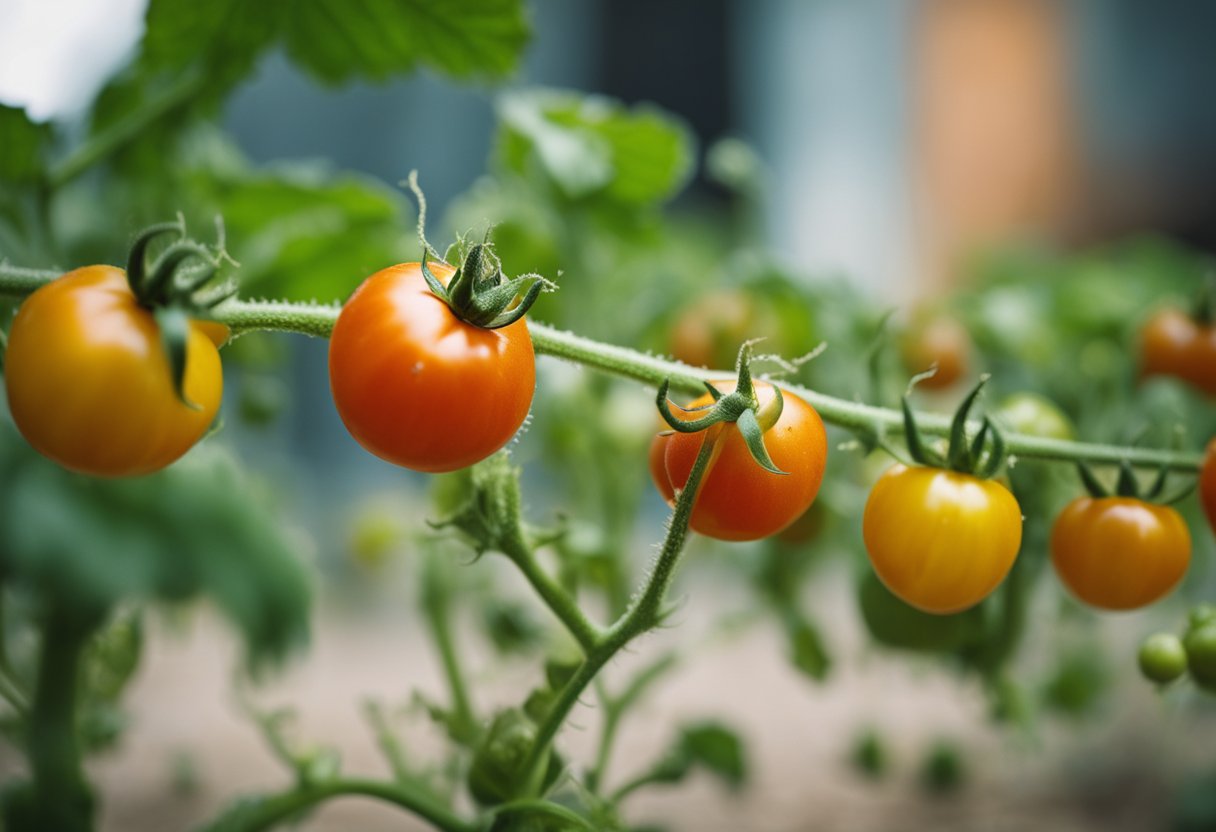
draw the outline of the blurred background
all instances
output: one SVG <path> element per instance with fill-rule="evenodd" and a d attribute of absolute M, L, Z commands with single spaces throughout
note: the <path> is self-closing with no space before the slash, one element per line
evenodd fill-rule
<path fill-rule="evenodd" d="M 390 258 L 416 259 L 412 207 L 396 183 L 418 169 L 436 243 L 493 225 L 507 272 L 562 275 L 534 316 L 587 335 L 711 366 L 727 366 L 742 339 L 764 333 L 772 350 L 795 357 L 826 341 L 827 353 L 801 370 L 800 381 L 834 395 L 894 405 L 910 374 L 929 365 L 910 343 L 928 330 L 960 364 L 959 377 L 917 394 L 918 407 L 948 412 L 983 370 L 993 372 L 990 406 L 1024 393 L 1045 397 L 1069 436 L 1195 449 L 1216 430 L 1211 398 L 1171 378 L 1139 379 L 1135 335 L 1149 310 L 1189 303 L 1209 271 L 1216 238 L 1216 6 L 1196 0 L 913 0 L 680 0 L 530 0 L 531 40 L 505 83 L 457 82 L 435 71 L 327 85 L 282 46 L 268 49 L 222 102 L 192 115 L 181 133 L 151 135 L 111 172 L 80 180 L 49 211 L 58 239 L 42 250 L 2 236 L 0 255 L 37 268 L 120 258 L 131 229 L 180 208 L 198 230 L 222 210 L 249 296 L 337 300 Z M 1176 627 L 1189 604 L 1213 596 L 1212 542 L 1193 498 L 1183 505 L 1197 541 L 1193 571 L 1171 603 L 1129 615 L 1098 617 L 1069 599 L 1044 566 L 1049 517 L 1078 490 L 1071 472 L 1026 465 L 1012 479 L 1027 515 L 1023 589 L 993 602 L 975 638 L 1004 645 L 996 658 L 893 644 L 869 609 L 858 521 L 868 485 L 887 461 L 835 450 L 823 494 L 802 539 L 737 547 L 696 541 L 676 625 L 635 650 L 680 655 L 680 667 L 622 733 L 622 762 L 657 755 L 671 726 L 690 716 L 723 715 L 746 741 L 751 786 L 734 793 L 703 777 L 637 797 L 628 814 L 678 830 L 1093 830 L 1216 829 L 1213 703 L 1192 688 L 1160 697 L 1134 670 L 1134 646 L 1153 629 Z M 257 335 L 226 349 L 225 430 L 206 443 L 253 470 L 314 576 L 313 648 L 254 696 L 298 708 L 304 735 L 340 748 L 349 770 L 381 766 L 358 715 L 365 696 L 405 702 L 412 688 L 440 696 L 444 677 L 415 604 L 425 552 L 416 534 L 440 510 L 431 481 L 369 456 L 348 436 L 329 398 L 324 340 Z M 211 608 L 155 612 L 121 744 L 94 766 L 105 795 L 105 830 L 186 829 L 240 792 L 271 785 L 281 776 L 230 691 L 238 650 Z M 536 523 L 567 515 L 571 530 L 552 563 L 581 565 L 604 618 L 643 570 L 666 514 L 640 463 L 655 423 L 650 392 L 544 359 L 531 428 L 512 446 Z M 137 0 L 0 0 L 0 102 L 56 123 L 64 142 L 90 135 L 94 95 L 121 82 L 139 51 L 146 4 Z M 484 559 L 467 569 L 458 632 L 468 640 L 470 674 L 485 708 L 513 701 L 556 640 L 539 635 L 514 652 L 495 642 L 493 613 L 521 615 L 537 630 L 550 626 L 508 564 Z M 666 145 L 612 145 L 617 172 L 646 180 L 632 192 L 581 191 L 545 160 L 543 135 L 525 115 L 561 110 L 555 125 L 618 118 L 624 133 L 652 115 Z M 338 803 L 304 822 L 303 829 L 414 829 L 389 808 Z M 595 712 L 584 708 L 568 732 L 572 758 L 592 756 Z M 410 728 L 418 757 L 442 754 L 438 732 Z M 615 681 L 640 665 L 636 654 L 610 669 Z M 351 207 L 338 219 L 323 210 L 339 198 Z M 459 548 L 442 552 L 448 564 L 473 560 Z M 118 175 L 145 186 L 106 189 Z M 948 362 L 937 341 L 923 354 Z"/>

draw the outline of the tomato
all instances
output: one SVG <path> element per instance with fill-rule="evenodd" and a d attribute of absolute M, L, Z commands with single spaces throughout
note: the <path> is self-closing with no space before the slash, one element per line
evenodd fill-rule
<path fill-rule="evenodd" d="M 1162 684 L 1166 684 L 1180 677 L 1187 670 L 1187 655 L 1182 642 L 1178 637 L 1170 633 L 1157 633 L 1147 638 L 1142 644 L 1138 653 L 1138 664 L 1142 673 L 1147 679 Z"/>
<path fill-rule="evenodd" d="M 203 436 L 215 419 L 222 396 L 222 369 L 217 347 L 227 336 L 227 329 L 220 324 L 192 321 L 189 326 L 183 393 L 197 410 L 180 401 L 153 313 L 139 305 L 121 268 L 97 265 L 79 268 L 38 289 L 23 302 L 11 327 L 5 365 L 5 383 L 13 421 L 29 443 L 41 453 L 70 470 L 102 477 L 134 476 L 160 470 L 182 456 Z"/>
<path fill-rule="evenodd" d="M 679 313 L 672 325 L 669 340 L 669 349 L 674 359 L 693 366 L 712 367 L 730 366 L 741 343 L 764 329 L 757 325 L 759 310 L 751 295 L 736 289 L 723 289 L 707 293 Z"/>
<path fill-rule="evenodd" d="M 952 318 L 940 316 L 917 323 L 906 333 L 900 343 L 903 362 L 910 373 L 918 373 L 926 371 L 935 364 L 937 368 L 935 374 L 922 380 L 919 387 L 931 390 L 946 389 L 970 372 L 972 347 L 970 335 L 963 325 Z"/>
<path fill-rule="evenodd" d="M 997 410 L 997 414 L 1003 422 L 1016 432 L 1032 436 L 1064 440 L 1071 440 L 1074 436 L 1073 426 L 1067 416 L 1052 401 L 1041 395 L 1030 392 L 1020 392 L 1012 394 L 1004 399 Z"/>
<path fill-rule="evenodd" d="M 665 463 L 666 445 L 669 434 L 659 433 L 653 438 L 649 448 L 648 457 L 648 465 L 652 479 L 658 491 L 668 505 L 674 505 L 674 491 L 666 471 Z"/>
<path fill-rule="evenodd" d="M 816 410 L 793 394 L 783 393 L 784 406 L 779 419 L 764 435 L 764 443 L 775 466 L 786 474 L 775 474 L 762 468 L 751 455 L 741 434 L 732 423 L 723 424 L 711 464 L 702 481 L 690 521 L 691 529 L 719 540 L 740 541 L 759 539 L 777 533 L 793 523 L 811 506 L 822 481 L 827 453 L 826 430 Z M 667 486 L 655 470 L 652 455 L 652 472 L 661 493 L 684 487 L 708 430 L 696 433 L 676 433 L 658 438 L 665 447 L 663 460 Z M 754 383 L 761 409 L 774 397 L 772 385 L 764 382 Z M 689 405 L 694 408 L 711 403 L 708 393 Z M 714 383 L 726 393 L 734 389 L 734 381 Z M 683 418 L 696 418 L 699 414 L 683 415 L 678 408 L 672 411 Z"/>
<path fill-rule="evenodd" d="M 1216 438 L 1209 442 L 1200 474 L 1198 487 L 1201 502 L 1211 527 L 1216 531 Z"/>
<path fill-rule="evenodd" d="M 1206 688 L 1216 690 L 1216 624 L 1208 624 L 1191 630 L 1184 637 L 1183 643 L 1187 657 L 1187 665 L 1191 675 L 1197 683 Z"/>
<path fill-rule="evenodd" d="M 1081 497 L 1071 502 L 1057 518 L 1051 534 L 1052 560 L 1060 579 L 1078 599 L 1090 605 L 1108 610 L 1130 610 L 1147 605 L 1163 597 L 1181 580 L 1190 562 L 1191 540 L 1185 522 L 1174 509 L 1126 497 Z"/>
<path fill-rule="evenodd" d="M 1187 382 L 1210 395 L 1216 395 L 1216 326 L 1201 324 L 1178 309 L 1164 309 L 1151 316 L 1141 329 L 1141 376 L 1160 375 L 1174 376 Z"/>
<path fill-rule="evenodd" d="M 1021 543 L 1022 523 L 1020 507 L 1010 492 L 997 482 L 950 470 L 895 464 L 875 483 L 863 514 L 863 539 L 873 567 L 885 585 L 900 599 L 925 612 L 945 614 L 963 611 L 980 602 L 1000 584 L 1014 563 Z"/>
<path fill-rule="evenodd" d="M 331 334 L 329 353 L 331 391 L 339 414 L 351 435 L 368 451 L 394 464 L 423 472 L 445 472 L 467 467 L 491 455 L 513 437 L 527 417 L 535 387 L 535 362 L 530 335 L 523 319 L 498 329 L 486 329 L 463 322 L 426 285 L 419 262 L 392 266 L 368 277 L 345 304 Z M 455 271 L 445 264 L 431 263 L 428 268 L 443 282 Z"/>

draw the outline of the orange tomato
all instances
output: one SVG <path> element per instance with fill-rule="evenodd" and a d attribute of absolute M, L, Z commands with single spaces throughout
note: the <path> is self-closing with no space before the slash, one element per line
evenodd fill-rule
<path fill-rule="evenodd" d="M 1212 529 L 1216 532 L 1216 439 L 1209 441 L 1199 479 L 1199 487 L 1200 499 Z"/>
<path fill-rule="evenodd" d="M 690 521 L 691 529 L 710 537 L 732 541 L 756 540 L 777 533 L 798 519 L 811 506 L 822 481 L 827 454 L 826 431 L 817 411 L 794 394 L 784 393 L 784 406 L 778 421 L 764 433 L 764 443 L 774 464 L 786 474 L 775 474 L 764 469 L 753 459 L 740 432 L 732 423 L 724 423 L 710 465 L 702 481 Z M 690 434 L 678 433 L 657 437 L 651 449 L 651 472 L 661 493 L 667 494 L 685 485 L 708 431 Z M 774 397 L 772 385 L 756 381 L 756 391 L 762 409 Z M 661 477 L 655 461 L 656 443 L 664 446 L 662 471 L 667 475 Z M 695 408 L 713 401 L 707 393 L 689 406 Z M 716 382 L 725 393 L 734 389 L 734 382 Z M 701 414 L 683 415 L 677 408 L 674 412 L 682 418 L 695 419 Z"/>
<path fill-rule="evenodd" d="M 349 432 L 366 450 L 394 464 L 423 472 L 445 472 L 467 467 L 494 453 L 513 437 L 527 417 L 535 387 L 535 362 L 530 335 L 522 319 L 499 329 L 486 329 L 463 322 L 428 288 L 418 262 L 389 267 L 368 277 L 345 304 L 331 334 L 329 353 L 330 386 L 338 412 Z M 430 263 L 428 268 L 443 282 L 455 271 L 444 263 Z"/>
<path fill-rule="evenodd" d="M 1143 376 L 1166 375 L 1181 379 L 1210 395 L 1216 395 L 1216 327 L 1199 323 L 1178 309 L 1164 309 L 1151 316 L 1141 329 L 1141 372 Z"/>
<path fill-rule="evenodd" d="M 926 371 L 935 364 L 937 368 L 935 374 L 920 381 L 919 387 L 931 390 L 939 390 L 949 388 L 970 371 L 972 347 L 970 335 L 964 326 L 954 319 L 946 317 L 936 317 L 926 321 L 917 323 L 906 333 L 900 344 L 902 357 L 907 370 L 913 374 Z"/>
<path fill-rule="evenodd" d="M 1055 522 L 1051 538 L 1052 561 L 1059 578 L 1078 599 L 1092 606 L 1110 610 L 1126 610 L 1138 608 L 1154 602 L 1168 594 L 1184 576 L 1191 558 L 1191 538 L 1184 520 L 1173 508 L 1126 497 L 1080 497 L 1066 506 Z"/>

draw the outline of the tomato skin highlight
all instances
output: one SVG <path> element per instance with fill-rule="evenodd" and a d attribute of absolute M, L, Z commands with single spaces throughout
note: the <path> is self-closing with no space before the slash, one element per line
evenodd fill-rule
<path fill-rule="evenodd" d="M 1182 379 L 1211 396 L 1216 394 L 1216 326 L 1201 324 L 1180 310 L 1168 308 L 1158 312 L 1148 319 L 1141 329 L 1141 376 L 1166 375 Z"/>
<path fill-rule="evenodd" d="M 765 445 L 775 466 L 787 474 L 781 475 L 764 470 L 752 457 L 741 434 L 733 424 L 723 424 L 711 464 L 702 481 L 690 521 L 691 528 L 700 534 L 726 541 L 756 540 L 773 535 L 793 523 L 810 507 L 821 485 L 827 454 L 826 430 L 818 414 L 810 405 L 791 393 L 783 392 L 784 405 L 780 418 L 764 435 Z M 669 488 L 681 488 L 686 483 L 708 430 L 695 433 L 674 433 L 664 438 L 664 462 Z M 774 395 L 772 385 L 757 381 L 754 386 L 762 408 Z M 713 401 L 707 393 L 689 405 L 692 409 Z M 734 381 L 714 383 L 726 393 L 734 389 Z M 703 414 L 686 414 L 673 410 L 681 418 L 694 419 Z M 656 475 L 656 483 L 662 494 L 666 492 Z"/>
<path fill-rule="evenodd" d="M 949 470 L 895 464 L 880 477 L 871 491 L 863 514 L 863 537 L 871 563 L 882 582 L 900 599 L 925 612 L 943 614 L 962 612 L 983 600 L 1002 582 L 1015 561 L 1021 543 L 1022 525 L 1021 509 L 1012 494 L 1000 483 Z"/>
<path fill-rule="evenodd" d="M 1168 594 L 1185 575 L 1191 558 L 1191 538 L 1184 520 L 1174 509 L 1126 497 L 1080 497 L 1068 504 L 1057 519 L 1051 534 L 1052 561 L 1058 576 L 1075 597 L 1089 605 L 1108 610 L 1131 610 L 1151 604 Z"/>
<path fill-rule="evenodd" d="M 25 439 L 42 454 L 69 470 L 100 477 L 138 476 L 164 468 L 185 454 L 206 432 L 215 419 L 222 397 L 222 369 L 217 346 L 228 335 L 225 326 L 191 320 L 184 383 L 185 396 L 199 408 L 191 409 L 179 399 L 153 314 L 138 304 L 123 270 L 108 265 L 80 267 L 39 288 L 24 301 L 12 323 L 5 360 L 5 383 L 12 419 Z"/>
<path fill-rule="evenodd" d="M 331 335 L 329 353 L 330 387 L 338 412 L 349 432 L 366 450 L 391 463 L 422 472 L 447 472 L 470 466 L 500 449 L 514 436 L 528 415 L 535 387 L 535 360 L 530 336 L 523 319 L 493 331 L 462 322 L 426 285 L 419 262 L 388 267 L 367 278 L 342 308 Z M 455 270 L 443 263 L 428 263 L 432 273 L 444 282 Z"/>

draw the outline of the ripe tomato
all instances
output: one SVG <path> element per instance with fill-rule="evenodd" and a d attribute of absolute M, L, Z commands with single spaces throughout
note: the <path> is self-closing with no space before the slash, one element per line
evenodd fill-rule
<path fill-rule="evenodd" d="M 936 363 L 937 369 L 935 374 L 922 380 L 918 387 L 931 390 L 940 390 L 948 388 L 970 371 L 972 347 L 970 334 L 958 321 L 947 317 L 935 317 L 914 325 L 905 335 L 900 344 L 902 357 L 906 368 L 912 373 L 924 372 Z"/>
<path fill-rule="evenodd" d="M 1147 605 L 1166 595 L 1185 575 L 1191 556 L 1191 539 L 1185 522 L 1175 509 L 1125 497 L 1081 497 L 1071 502 L 1059 515 L 1052 530 L 1051 545 L 1053 564 L 1061 580 L 1077 598 L 1090 605 L 1108 610 L 1129 610 Z"/>
<path fill-rule="evenodd" d="M 390 462 L 418 471 L 443 472 L 467 467 L 494 453 L 513 437 L 528 415 L 535 387 L 535 362 L 530 335 L 523 319 L 494 330 L 477 327 L 458 319 L 444 301 L 432 294 L 417 262 L 388 267 L 368 277 L 345 304 L 331 334 L 329 353 L 330 386 L 337 409 L 350 434 L 368 451 Z M 444 263 L 430 263 L 428 268 L 443 282 L 455 271 Z"/>
<path fill-rule="evenodd" d="M 1211 527 L 1216 531 L 1216 439 L 1209 441 L 1199 480 L 1199 487 L 1200 499 Z"/>
<path fill-rule="evenodd" d="M 4 373 L 12 420 L 29 443 L 42 454 L 71 470 L 102 477 L 134 476 L 159 470 L 178 459 L 199 440 L 215 419 L 222 397 L 222 369 L 217 347 L 227 336 L 227 329 L 219 324 L 191 321 L 183 393 L 198 409 L 190 408 L 179 399 L 154 315 L 137 303 L 122 269 L 109 266 L 88 266 L 71 271 L 34 292 L 22 304 L 10 330 Z"/>
<path fill-rule="evenodd" d="M 863 514 L 863 538 L 873 567 L 886 586 L 899 598 L 925 612 L 941 614 L 960 612 L 980 602 L 1001 583 L 1015 560 L 1021 543 L 1022 525 L 1021 510 L 1011 493 L 997 482 L 949 470 L 895 464 L 875 483 Z"/>
<path fill-rule="evenodd" d="M 669 434 L 660 433 L 655 435 L 650 445 L 648 455 L 648 464 L 652 479 L 657 489 L 665 501 L 670 505 L 674 505 L 674 490 L 667 475 L 665 464 L 666 444 Z"/>
<path fill-rule="evenodd" d="M 690 522 L 692 530 L 720 540 L 739 541 L 759 539 L 777 533 L 798 519 L 811 506 L 822 481 L 827 453 L 826 430 L 816 410 L 794 394 L 784 393 L 784 406 L 779 420 L 764 434 L 764 443 L 773 462 L 785 475 L 768 472 L 753 459 L 738 429 L 731 423 L 724 424 L 711 464 L 701 484 Z M 691 434 L 677 433 L 656 438 L 664 447 L 665 487 L 652 457 L 652 474 L 661 493 L 684 487 L 705 437 L 705 431 Z M 772 385 L 763 382 L 754 383 L 761 408 L 774 397 Z M 695 408 L 712 402 L 708 393 L 689 405 Z M 733 391 L 734 381 L 714 383 L 725 392 Z M 689 420 L 701 414 L 688 414 Z M 672 410 L 682 418 L 681 410 Z"/>
<path fill-rule="evenodd" d="M 1143 376 L 1158 375 L 1174 376 L 1188 382 L 1209 395 L 1216 395 L 1216 326 L 1200 324 L 1178 309 L 1164 309 L 1150 317 L 1141 330 L 1141 371 Z"/>

